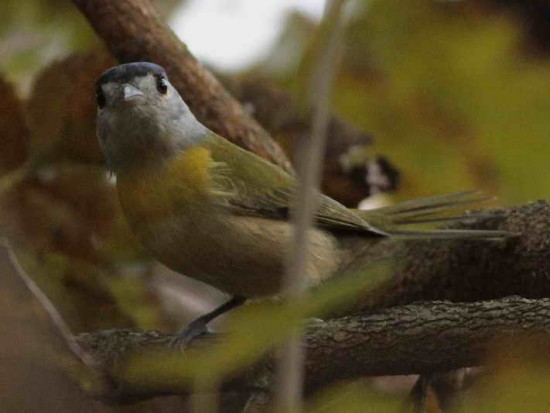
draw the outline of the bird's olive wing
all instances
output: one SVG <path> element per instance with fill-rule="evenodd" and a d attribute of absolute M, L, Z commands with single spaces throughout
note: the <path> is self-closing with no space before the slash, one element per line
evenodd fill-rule
<path fill-rule="evenodd" d="M 295 191 L 293 186 L 285 189 L 279 188 L 264 192 L 253 196 L 242 196 L 242 192 L 237 193 L 240 195 L 230 197 L 227 204 L 232 212 L 236 214 L 261 217 L 275 219 L 289 219 L 290 215 L 290 211 L 294 202 Z M 318 193 L 317 198 L 318 205 L 316 213 L 317 224 L 330 230 L 369 232 L 373 232 L 374 228 L 371 228 L 365 221 L 349 210 L 329 197 Z"/>
<path fill-rule="evenodd" d="M 293 204 L 296 191 L 296 182 L 294 178 L 278 167 L 247 151 L 242 149 L 215 135 L 209 145 L 214 163 L 212 170 L 215 193 L 220 194 L 220 200 L 222 205 L 234 214 L 274 219 L 288 219 L 290 215 L 290 210 Z M 317 197 L 318 204 L 316 214 L 317 224 L 331 231 L 353 231 L 375 233 L 380 233 L 355 213 L 333 199 L 318 192 Z"/>

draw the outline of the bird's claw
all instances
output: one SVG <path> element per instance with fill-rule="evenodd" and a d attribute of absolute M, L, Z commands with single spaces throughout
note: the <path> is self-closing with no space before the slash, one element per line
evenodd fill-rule
<path fill-rule="evenodd" d="M 213 334 L 212 330 L 208 329 L 207 322 L 199 318 L 189 323 L 188 326 L 175 336 L 171 341 L 170 345 L 176 348 L 183 349 L 187 347 L 194 339 L 200 336 Z"/>

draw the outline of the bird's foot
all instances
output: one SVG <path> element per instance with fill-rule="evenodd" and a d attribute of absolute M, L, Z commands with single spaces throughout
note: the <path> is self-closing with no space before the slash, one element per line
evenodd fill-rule
<path fill-rule="evenodd" d="M 213 334 L 212 330 L 209 329 L 207 325 L 207 321 L 200 317 L 188 324 L 188 326 L 176 335 L 171 341 L 171 346 L 177 348 L 181 349 L 185 348 L 196 338 L 200 336 Z"/>
<path fill-rule="evenodd" d="M 219 306 L 212 311 L 194 320 L 182 331 L 178 335 L 172 339 L 172 346 L 181 349 L 187 347 L 196 337 L 207 335 L 211 335 L 212 331 L 207 326 L 208 323 L 222 314 L 230 310 L 243 304 L 246 300 L 245 298 L 238 296 L 234 296 L 228 301 Z"/>

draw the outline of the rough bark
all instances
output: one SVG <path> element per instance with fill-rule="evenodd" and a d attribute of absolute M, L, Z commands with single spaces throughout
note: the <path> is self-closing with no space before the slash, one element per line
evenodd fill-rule
<path fill-rule="evenodd" d="M 348 380 L 370 375 L 383 375 L 443 372 L 456 368 L 481 364 L 490 345 L 500 340 L 547 335 L 550 331 L 550 299 L 535 300 L 516 297 L 510 297 L 499 300 L 471 303 L 427 302 L 386 309 L 371 313 L 346 317 L 314 323 L 307 329 L 305 346 L 307 354 L 306 369 L 306 387 L 309 392 L 339 380 Z M 158 395 L 175 394 L 188 394 L 190 390 L 184 383 L 178 382 L 158 387 L 149 380 L 147 385 L 133 377 L 126 381 L 125 358 L 135 352 L 155 357 L 160 348 L 167 348 L 172 335 L 151 331 L 111 330 L 80 335 L 76 341 L 97 360 L 101 360 L 102 371 L 116 383 L 109 392 L 101 395 L 113 402 L 129 402 Z M 223 389 L 227 392 L 249 392 L 253 389 L 265 388 L 270 381 L 271 361 L 268 357 L 259 364 L 247 368 L 224 383 Z M 209 345 L 210 338 L 197 339 L 188 351 Z"/>
<path fill-rule="evenodd" d="M 387 241 L 370 250 L 368 259 L 372 260 L 382 256 L 390 256 L 395 260 L 393 275 L 388 282 L 361 299 L 359 310 L 401 305 L 417 301 L 446 300 L 457 302 L 467 302 L 493 299 L 513 295 L 531 298 L 550 297 L 550 203 L 546 201 L 539 201 L 512 208 L 492 211 L 491 217 L 461 223 L 458 228 L 471 228 L 505 230 L 519 235 L 503 241 L 454 240 L 409 241 L 405 243 Z"/>
<path fill-rule="evenodd" d="M 151 61 L 159 64 L 166 68 L 172 82 L 184 98 L 200 121 L 219 134 L 290 171 L 293 169 L 284 153 L 268 134 L 221 85 L 212 74 L 199 63 L 163 21 L 150 0 L 72 0 L 82 12 L 113 54 L 120 62 L 141 61 Z"/>

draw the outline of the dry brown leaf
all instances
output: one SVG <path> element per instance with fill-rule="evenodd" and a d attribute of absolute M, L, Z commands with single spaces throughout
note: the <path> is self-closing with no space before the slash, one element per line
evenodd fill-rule
<path fill-rule="evenodd" d="M 25 123 L 23 112 L 22 104 L 15 91 L 12 85 L 0 74 L 0 176 L 15 169 L 25 161 L 27 154 L 28 132 Z"/>
<path fill-rule="evenodd" d="M 103 71 L 115 64 L 114 60 L 106 51 L 95 51 L 87 53 L 77 53 L 53 64 L 41 72 L 35 81 L 27 109 L 27 115 L 28 123 L 31 134 L 31 151 L 53 151 L 53 158 L 97 163 L 103 160 L 96 136 L 95 117 L 96 110 L 95 103 L 95 81 Z"/>

